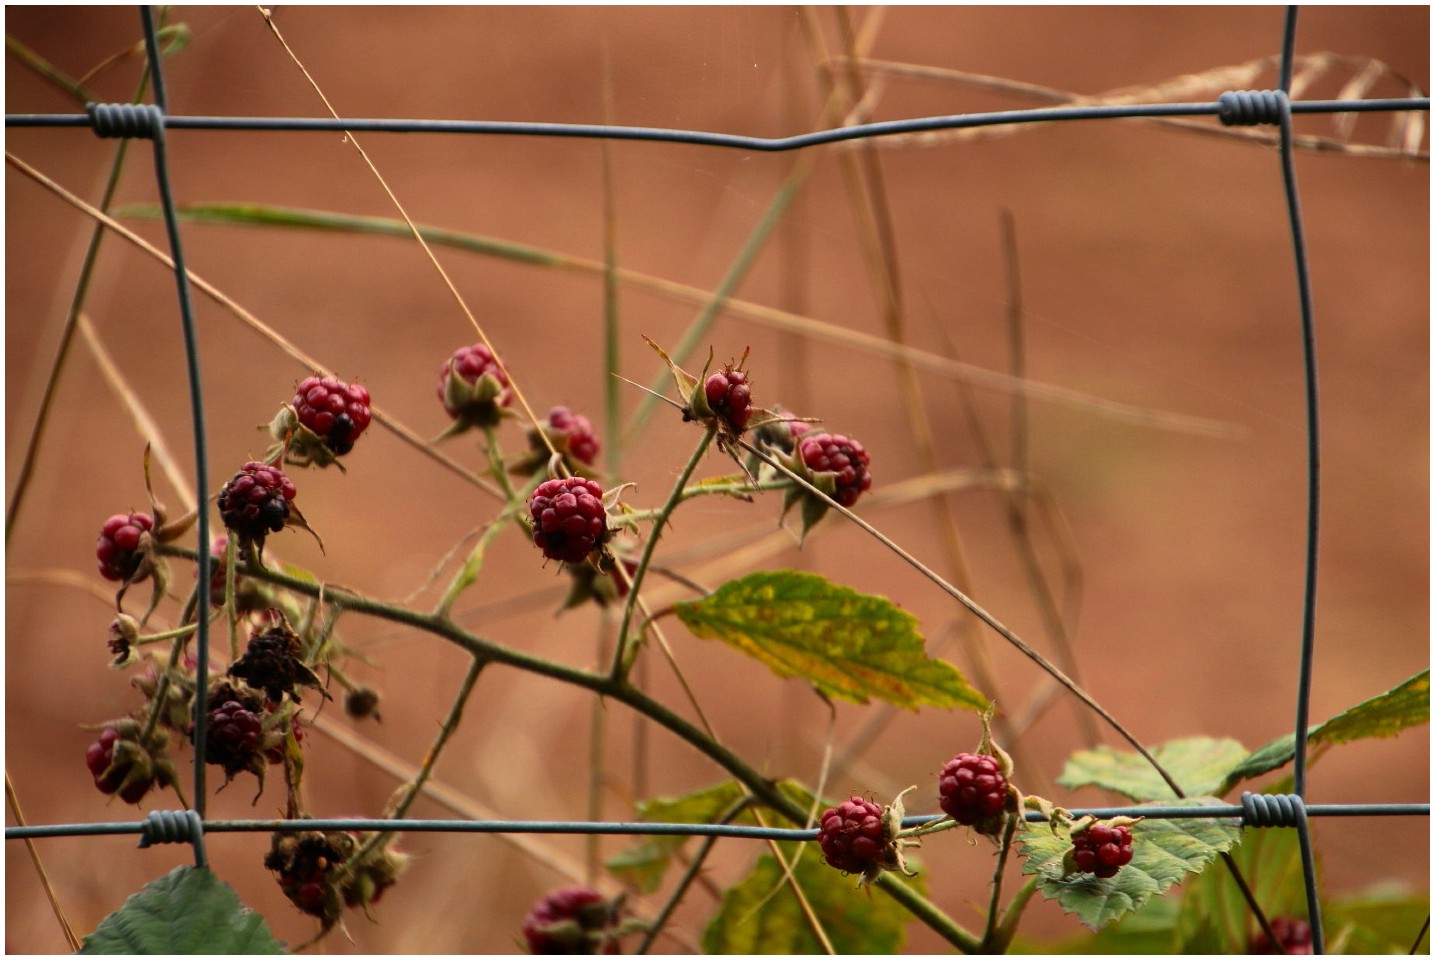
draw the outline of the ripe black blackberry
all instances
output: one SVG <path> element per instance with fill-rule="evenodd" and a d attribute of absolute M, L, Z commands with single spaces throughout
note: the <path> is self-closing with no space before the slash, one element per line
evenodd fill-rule
<path fill-rule="evenodd" d="M 939 801 L 942 810 L 960 824 L 976 827 L 978 832 L 991 834 L 1000 828 L 1001 816 L 1007 803 L 1008 784 L 996 757 L 983 754 L 959 753 L 944 766 L 939 779 Z"/>
<path fill-rule="evenodd" d="M 227 528 L 239 537 L 241 545 L 250 541 L 261 547 L 267 534 L 281 531 L 290 519 L 297 491 L 292 481 L 276 466 L 260 461 L 249 461 L 220 490 L 218 501 L 221 518 Z"/>
<path fill-rule="evenodd" d="M 572 564 L 582 563 L 592 551 L 601 546 L 607 534 L 606 513 L 602 500 L 603 490 L 597 481 L 576 477 L 548 480 L 538 487 L 528 501 L 534 542 L 548 558 Z"/>

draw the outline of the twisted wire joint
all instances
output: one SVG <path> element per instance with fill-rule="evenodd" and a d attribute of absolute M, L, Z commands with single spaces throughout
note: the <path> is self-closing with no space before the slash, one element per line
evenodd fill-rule
<path fill-rule="evenodd" d="M 158 106 L 135 104 L 110 104 L 88 103 L 85 108 L 94 132 L 100 138 L 133 138 L 154 139 L 163 122 L 163 112 Z"/>

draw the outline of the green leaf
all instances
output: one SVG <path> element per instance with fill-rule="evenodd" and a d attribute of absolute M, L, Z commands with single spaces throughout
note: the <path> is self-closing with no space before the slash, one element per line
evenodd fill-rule
<path fill-rule="evenodd" d="M 1394 736 L 1407 727 L 1429 722 L 1430 675 L 1426 669 L 1393 689 L 1361 703 L 1321 724 L 1308 728 L 1308 742 L 1311 747 L 1332 745 L 1366 738 Z M 1279 768 L 1294 759 L 1295 735 L 1289 733 L 1252 752 L 1226 776 L 1217 794 L 1223 794 L 1240 782 Z"/>
<path fill-rule="evenodd" d="M 1083 786 L 1095 785 L 1139 801 L 1176 799 L 1175 793 L 1146 760 L 1134 752 L 1103 747 L 1078 751 L 1068 760 L 1058 782 L 1073 789 Z M 1217 794 L 1227 773 L 1248 754 L 1247 749 L 1236 740 L 1197 737 L 1170 741 L 1152 748 L 1151 753 L 1188 794 Z"/>
<path fill-rule="evenodd" d="M 1066 912 L 1074 914 L 1084 925 L 1096 930 L 1142 905 L 1193 873 L 1199 873 L 1222 852 L 1239 842 L 1241 835 L 1238 818 L 1195 818 L 1191 819 L 1145 820 L 1130 826 L 1133 838 L 1133 858 L 1113 878 L 1101 879 L 1089 874 L 1064 875 L 1063 860 L 1071 845 L 1069 826 L 1040 823 L 1026 823 L 1016 839 L 1023 844 L 1023 873 L 1040 875 L 1040 890 L 1046 899 L 1055 899 Z M 1215 797 L 1188 798 L 1190 804 L 1226 806 Z"/>
<path fill-rule="evenodd" d="M 705 954 L 796 954 L 824 952 L 774 857 L 765 853 L 745 880 L 723 892 L 719 910 L 707 927 L 702 941 Z M 814 844 L 781 844 L 789 863 L 802 852 L 792 872 L 837 954 L 891 955 L 901 952 L 910 915 L 892 898 L 856 888 L 856 879 L 825 865 Z"/>
<path fill-rule="evenodd" d="M 882 597 L 863 595 L 811 573 L 789 571 L 759 572 L 727 583 L 706 598 L 675 604 L 675 612 L 695 636 L 721 640 L 765 664 L 781 677 L 802 677 L 824 694 L 866 704 L 873 697 L 912 711 L 924 705 L 982 710 L 988 703 L 949 662 L 927 658 L 915 618 Z"/>
<path fill-rule="evenodd" d="M 730 781 L 676 797 L 659 797 L 638 803 L 638 820 L 650 823 L 713 823 L 742 798 L 743 792 L 738 782 Z M 606 866 L 615 876 L 641 893 L 651 892 L 659 886 L 672 858 L 691 838 L 679 836 L 650 836 L 630 846 L 606 862 Z"/>
<path fill-rule="evenodd" d="M 1171 954 L 1175 926 L 1181 905 L 1175 895 L 1155 898 L 1143 909 L 1112 922 L 1094 935 L 1086 933 L 1056 944 L 1034 942 L 1018 936 L 1008 953 L 1016 954 L 1099 954 L 1104 955 Z"/>
<path fill-rule="evenodd" d="M 102 921 L 94 933 L 85 938 L 82 954 L 285 954 L 284 945 L 275 940 L 261 916 L 243 905 L 233 889 L 204 868 L 180 867 L 150 883 Z"/>

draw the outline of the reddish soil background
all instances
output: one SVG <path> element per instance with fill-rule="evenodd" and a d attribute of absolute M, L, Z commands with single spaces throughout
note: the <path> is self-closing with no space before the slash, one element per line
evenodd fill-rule
<path fill-rule="evenodd" d="M 1074 642 L 1088 689 L 1146 743 L 1203 734 L 1259 745 L 1293 728 L 1303 575 L 1305 440 L 1297 302 L 1278 161 L 1273 149 L 1129 120 L 1016 128 L 944 145 L 879 145 L 912 344 L 1000 371 L 1008 365 L 1000 214 L 1011 210 L 1018 234 L 1030 378 L 1114 401 L 1221 421 L 1237 434 L 1219 438 L 1127 422 L 1053 402 L 1030 403 L 1030 471 L 1060 506 L 1083 577 Z M 1325 496 L 1312 719 L 1318 721 L 1395 685 L 1429 665 L 1428 163 L 1305 152 L 1297 157 L 1318 322 Z M 598 122 L 776 135 L 828 125 L 801 14 L 789 8 L 284 8 L 276 23 L 342 115 Z M 131 821 L 136 812 L 95 792 L 81 762 L 95 725 L 136 708 L 128 677 L 106 666 L 107 597 L 90 552 L 103 518 L 145 504 L 140 433 L 82 345 L 65 366 L 31 487 L 7 544 L 6 767 L 31 822 Z M 444 427 L 433 386 L 441 361 L 476 336 L 418 249 L 408 240 L 190 225 L 183 231 L 191 268 L 343 376 L 362 380 L 389 413 L 427 438 Z M 1278 52 L 1280 8 L 912 8 L 887 10 L 871 47 L 874 58 L 1001 77 L 1086 94 L 1143 87 Z M 599 260 L 604 243 L 601 149 L 592 140 L 370 134 L 360 140 L 415 220 Z M 350 456 L 348 473 L 300 474 L 300 504 L 327 551 L 299 532 L 271 538 L 275 554 L 380 599 L 409 597 L 461 535 L 494 516 L 495 500 L 377 427 Z M 618 263 L 633 270 L 712 290 L 798 156 L 621 142 L 610 147 Z M 528 904 L 567 878 L 497 837 L 421 834 L 404 838 L 414 866 L 368 921 L 357 915 L 318 952 L 510 952 Z M 584 818 L 590 698 L 546 680 L 496 668 L 482 678 L 436 778 L 512 819 Z M 598 277 L 443 250 L 438 255 L 537 408 L 564 403 L 601 421 L 603 289 Z M 726 313 L 704 338 L 721 362 L 747 348 L 757 402 L 781 402 L 868 443 L 878 490 L 924 473 L 889 360 Z M 91 225 L 85 216 L 7 167 L 6 485 L 13 492 Z M 390 201 L 338 134 L 179 132 L 169 138 L 178 201 L 241 201 L 393 217 Z M 884 329 L 837 150 L 829 148 L 737 295 L 878 336 Z M 712 586 L 742 569 L 800 566 L 901 603 L 934 641 L 953 635 L 956 605 L 855 529 L 828 519 L 799 553 L 790 539 L 742 567 L 715 570 L 700 550 L 728 533 L 753 543 L 777 530 L 778 501 L 691 503 L 662 543 L 663 560 Z M 192 476 L 184 368 L 172 279 L 147 256 L 111 240 L 102 253 L 86 311 L 184 470 Z M 316 95 L 251 8 L 177 8 L 192 39 L 165 67 L 176 114 L 321 116 Z M 827 711 L 807 690 L 670 624 L 675 653 L 725 743 L 775 776 L 816 777 Z M 267 443 L 259 431 L 306 370 L 203 296 L 196 298 L 214 486 Z M 461 623 L 504 644 L 587 667 L 603 624 L 591 608 L 554 616 L 567 578 L 516 536 L 504 537 L 459 611 Z M 351 673 L 384 689 L 383 720 L 358 731 L 412 765 L 424 755 L 462 675 L 466 657 L 432 637 L 347 615 L 339 632 L 374 662 Z M 45 840 L 37 846 L 71 924 L 82 933 L 187 854 L 114 837 Z M 1428 821 L 1410 818 L 1318 822 L 1325 895 L 1346 895 L 1389 880 L 1428 891 Z M 1051 648 L 995 494 L 981 489 L 949 493 L 977 600 L 1043 649 Z M 979 739 L 976 716 L 931 710 L 897 716 L 830 792 L 889 798 Z M 1303 9 L 1297 50 L 1372 57 L 1428 89 L 1428 7 Z M 1312 802 L 1427 801 L 1430 745 L 1423 729 L 1333 750 L 1310 774 Z M 9 8 L 6 31 L 73 77 L 138 39 L 132 8 Z M 377 815 L 398 781 L 317 730 L 308 738 L 307 801 L 313 815 Z M 94 203 L 115 147 L 79 130 L 10 129 L 6 149 Z M 213 867 L 292 944 L 313 933 L 263 869 L 264 837 L 229 833 L 208 838 Z M 1086 743 L 1074 706 L 1060 695 L 1021 740 L 1021 784 L 1071 806 L 1110 800 L 1053 786 L 1065 757 Z M 943 835 L 921 852 L 934 899 L 961 922 L 976 925 L 989 879 L 989 848 Z M 623 372 L 650 383 L 661 369 L 639 334 L 673 346 L 697 310 L 627 285 L 620 290 Z M 697 435 L 668 414 L 626 446 L 621 472 L 636 506 L 659 504 Z M 929 80 L 889 78 L 872 102 L 874 120 L 1035 105 L 1032 100 Z M 6 845 L 6 944 L 14 952 L 66 950 L 22 844 Z M 927 372 L 918 377 L 943 470 L 982 465 L 958 384 Z M 882 506 L 874 494 L 863 514 L 919 557 L 950 571 L 933 503 Z M 720 770 L 664 733 L 651 732 L 647 795 L 679 793 L 718 781 Z M 607 818 L 631 816 L 631 714 L 611 706 Z M 1043 682 L 1036 668 L 984 633 L 1003 708 L 1020 715 Z M 74 103 L 8 57 L 6 112 L 75 112 Z M 211 817 L 276 816 L 283 802 L 276 784 L 255 804 L 247 776 L 210 800 Z M 1010 463 L 1010 395 L 971 392 L 1001 462 Z M 148 147 L 136 145 L 118 193 L 120 204 L 155 201 Z M 714 905 L 700 889 L 680 911 L 669 950 L 694 943 Z M 755 850 L 732 840 L 719 846 L 708 875 L 718 887 L 739 877 Z M 1046 938 L 1079 934 L 1075 921 L 1039 902 L 1025 928 Z M 139 73 L 131 59 L 92 82 L 104 99 L 127 100 Z M 1356 142 L 1384 144 L 1392 120 L 1367 114 L 1354 127 Z M 1335 97 L 1354 70 L 1337 64 L 1304 95 Z M 879 708 L 837 707 L 839 745 Z M 686 711 L 669 669 L 653 663 L 651 689 Z M 581 863 L 583 841 L 559 836 L 537 843 Z M 443 448 L 475 471 L 484 458 L 466 438 Z M 815 12 L 829 50 L 841 47 L 835 13 Z M 1038 525 L 1037 549 L 1054 574 L 1053 538 Z M 909 950 L 945 947 L 913 923 Z M 1309 117 L 1297 130 L 1335 136 L 1330 118 Z M 1403 96 L 1402 85 L 1383 79 L 1368 95 Z M 127 221 L 163 247 L 156 222 Z M 425 799 L 414 816 L 455 816 Z M 702 474 L 728 469 L 714 453 Z"/>

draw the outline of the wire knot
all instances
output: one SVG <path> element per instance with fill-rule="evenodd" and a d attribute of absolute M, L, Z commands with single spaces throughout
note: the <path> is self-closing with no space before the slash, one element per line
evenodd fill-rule
<path fill-rule="evenodd" d="M 1241 797 L 1242 815 L 1243 825 L 1250 827 L 1298 827 L 1306 821 L 1306 810 L 1302 798 L 1297 794 L 1281 795 L 1254 794 L 1246 791 Z"/>
<path fill-rule="evenodd" d="M 1288 98 L 1284 91 L 1227 91 L 1218 97 L 1219 111 L 1218 116 L 1224 126 L 1247 126 L 1279 123 L 1283 109 L 1288 109 Z"/>
<path fill-rule="evenodd" d="M 135 104 L 110 104 L 88 103 L 85 108 L 94 132 L 100 138 L 131 138 L 154 139 L 163 123 L 163 112 L 158 106 Z"/>
<path fill-rule="evenodd" d="M 145 848 L 155 844 L 172 843 L 185 843 L 198 844 L 203 835 L 203 823 L 198 813 L 193 810 L 180 810 L 178 811 L 152 811 L 142 823 L 139 847 Z"/>

